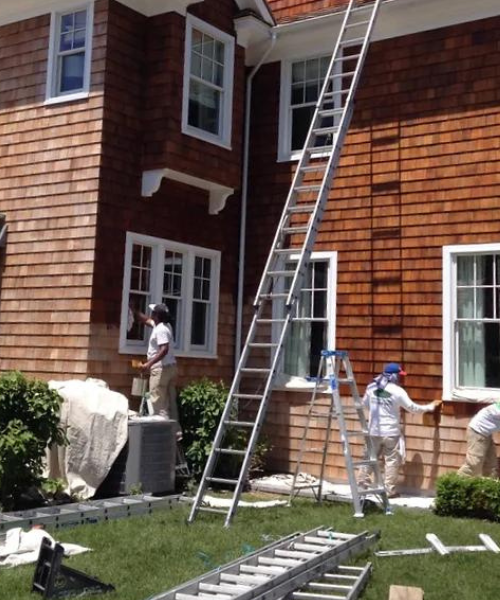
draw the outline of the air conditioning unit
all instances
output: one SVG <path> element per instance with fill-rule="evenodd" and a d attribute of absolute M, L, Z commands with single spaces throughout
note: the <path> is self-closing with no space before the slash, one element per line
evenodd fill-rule
<path fill-rule="evenodd" d="M 167 493 L 175 491 L 176 441 L 175 421 L 154 416 L 133 418 L 128 421 L 128 440 L 98 492 L 99 497 L 111 497 L 121 494 L 128 494 L 139 491 L 143 493 Z"/>

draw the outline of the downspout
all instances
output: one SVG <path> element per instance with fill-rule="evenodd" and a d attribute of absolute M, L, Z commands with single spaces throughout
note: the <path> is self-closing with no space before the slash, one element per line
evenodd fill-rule
<path fill-rule="evenodd" d="M 254 67 L 248 76 L 246 90 L 246 100 L 245 104 L 246 108 L 244 134 L 244 141 L 242 175 L 241 208 L 239 247 L 238 281 L 237 302 L 235 356 L 235 372 L 237 369 L 241 352 L 241 347 L 243 320 L 244 284 L 245 256 L 248 185 L 249 152 L 250 134 L 251 105 L 252 83 L 254 77 L 274 47 L 277 37 L 276 31 L 272 31 L 270 44 L 258 62 Z"/>

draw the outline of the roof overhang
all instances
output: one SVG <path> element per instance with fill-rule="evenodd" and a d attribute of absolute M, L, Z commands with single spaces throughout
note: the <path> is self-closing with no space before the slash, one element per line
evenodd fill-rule
<path fill-rule="evenodd" d="M 76 6 L 81 6 L 90 0 L 0 0 L 0 25 L 19 21 L 49 13 L 53 11 L 63 10 Z M 132 9 L 148 17 L 169 12 L 174 12 L 185 15 L 189 6 L 204 1 L 202 0 L 116 0 Z M 274 24 L 273 18 L 268 6 L 266 0 L 235 0 L 239 10 L 253 10 L 265 23 Z"/>
<path fill-rule="evenodd" d="M 372 36 L 373 41 L 389 39 L 490 17 L 500 15 L 500 2 L 496 0 L 384 0 Z M 315 17 L 278 24 L 274 29 L 277 35 L 277 41 L 271 53 L 266 57 L 266 62 L 271 62 L 321 54 L 333 50 L 345 12 L 341 11 Z M 259 40 L 256 47 L 252 47 L 252 55 L 256 57 L 261 56 L 265 51 L 267 41 Z"/>

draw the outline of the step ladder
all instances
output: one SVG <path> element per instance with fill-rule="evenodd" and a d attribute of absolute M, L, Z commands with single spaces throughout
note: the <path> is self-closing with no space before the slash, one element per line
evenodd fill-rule
<path fill-rule="evenodd" d="M 180 495 L 159 497 L 141 494 L 114 498 L 80 502 L 14 512 L 0 513 L 0 534 L 14 528 L 30 528 L 35 525 L 42 525 L 55 528 L 70 527 L 102 521 L 151 513 L 156 510 L 178 506 L 181 499 Z"/>
<path fill-rule="evenodd" d="M 348 573 L 345 567 L 337 573 L 333 572 L 345 560 L 364 552 L 379 539 L 379 534 L 364 532 L 357 535 L 342 533 L 320 527 L 305 533 L 295 533 L 254 552 L 168 591 L 155 596 L 148 600 L 274 600 L 299 590 L 305 585 L 313 581 L 318 581 L 325 573 L 331 573 L 331 585 L 349 585 L 349 589 L 361 588 L 369 574 L 367 569 L 352 570 Z M 333 581 L 333 574 L 338 576 Z M 344 584 L 338 582 L 343 579 Z"/>
<path fill-rule="evenodd" d="M 334 424 L 338 426 L 353 504 L 355 517 L 364 517 L 363 506 L 368 496 L 378 498 L 387 514 L 391 511 L 374 448 L 368 432 L 368 425 L 349 357 L 347 351 L 322 350 L 317 377 L 314 378 L 315 384 L 306 419 L 306 423 L 301 441 L 290 494 L 290 503 L 301 489 L 307 488 L 313 491 L 318 502 L 322 502 L 326 459 L 332 443 L 331 435 Z M 320 454 L 321 458 L 319 479 L 317 483 L 298 484 L 297 481 L 306 453 Z M 325 439 L 320 447 L 308 447 L 310 440 L 309 434 L 311 426 L 316 420 L 325 421 Z M 371 467 L 373 474 L 373 486 L 360 488 L 357 483 L 356 469 Z M 362 443 L 364 449 L 364 457 L 358 460 L 353 456 L 352 439 Z M 325 392 L 328 398 L 325 403 Z"/>
<path fill-rule="evenodd" d="M 254 301 L 254 314 L 207 463 L 188 520 L 192 523 L 199 510 L 216 510 L 203 507 L 203 499 L 208 487 L 214 484 L 221 484 L 234 490 L 232 503 L 228 511 L 218 511 L 226 515 L 225 526 L 229 526 L 234 515 L 245 483 L 251 459 L 264 419 L 275 378 L 278 372 L 285 342 L 305 273 L 308 268 L 311 254 L 353 112 L 355 96 L 381 0 L 366 3 L 350 0 L 319 97 L 303 149 Z M 228 456 L 240 458 L 239 475 L 230 478 L 217 475 L 217 466 Z M 245 433 L 247 441 L 247 450 L 235 450 L 226 442 L 234 430 Z M 236 417 L 243 404 L 243 408 L 252 407 L 253 418 L 243 420 Z M 277 319 L 272 311 L 278 304 L 283 307 L 283 314 Z"/>

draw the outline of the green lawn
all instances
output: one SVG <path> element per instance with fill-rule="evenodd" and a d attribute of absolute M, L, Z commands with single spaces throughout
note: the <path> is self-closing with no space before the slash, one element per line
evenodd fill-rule
<path fill-rule="evenodd" d="M 189 509 L 185 504 L 171 510 L 160 511 L 150 516 L 131 518 L 51 532 L 60 541 L 78 543 L 92 548 L 93 552 L 65 559 L 64 564 L 83 571 L 115 586 L 117 591 L 100 597 L 112 600 L 142 600 L 177 585 L 283 536 L 298 531 L 307 531 L 319 525 L 330 526 L 341 532 L 382 531 L 378 549 L 426 547 L 425 533 L 433 532 L 447 545 L 478 545 L 477 533 L 488 533 L 500 546 L 500 524 L 437 517 L 427 511 L 399 509 L 391 516 L 373 512 L 362 519 L 353 519 L 350 505 L 335 503 L 317 505 L 301 499 L 292 506 L 267 509 L 240 509 L 230 529 L 224 529 L 218 516 L 201 514 L 193 526 L 184 524 Z M 357 565 L 370 560 L 374 566 L 374 572 L 362 597 L 366 600 L 387 600 L 390 584 L 423 587 L 426 600 L 497 600 L 500 596 L 498 574 L 500 555 L 486 552 L 445 556 L 434 554 L 421 556 L 376 558 L 372 553 L 357 559 Z M 34 600 L 30 591 L 34 565 L 0 571 L 0 600 Z"/>

